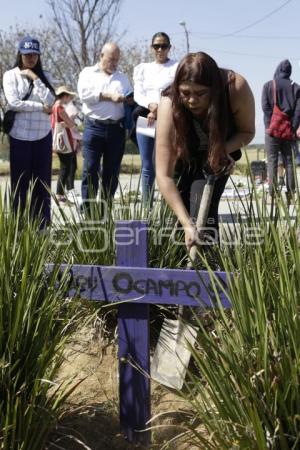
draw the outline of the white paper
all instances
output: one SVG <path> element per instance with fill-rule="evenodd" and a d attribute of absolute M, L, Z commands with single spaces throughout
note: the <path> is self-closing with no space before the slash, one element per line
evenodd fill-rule
<path fill-rule="evenodd" d="M 136 132 L 149 137 L 155 138 L 156 120 L 153 125 L 148 125 L 148 119 L 144 117 L 140 116 L 139 116 L 137 120 L 136 128 Z"/>
<path fill-rule="evenodd" d="M 158 341 L 151 364 L 151 378 L 166 386 L 180 390 L 182 389 L 185 378 L 191 355 L 190 347 L 194 347 L 197 335 L 197 330 L 191 325 L 187 324 L 183 324 L 180 320 L 164 319 Z"/>

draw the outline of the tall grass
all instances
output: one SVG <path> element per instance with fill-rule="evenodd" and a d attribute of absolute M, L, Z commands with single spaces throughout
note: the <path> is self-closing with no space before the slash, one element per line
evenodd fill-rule
<path fill-rule="evenodd" d="M 289 208 L 279 196 L 271 205 L 267 205 L 265 193 L 260 194 L 253 188 L 249 198 L 243 202 L 241 214 L 237 223 L 227 230 L 225 243 L 202 258 L 198 267 L 205 267 L 209 270 L 217 294 L 218 280 L 212 272 L 211 258 L 223 271 L 234 274 L 229 284 L 229 294 L 232 304 L 231 311 L 215 310 L 206 321 L 198 319 L 199 333 L 197 347 L 193 350 L 194 368 L 190 371 L 184 398 L 191 403 L 191 412 L 184 425 L 188 431 L 186 438 L 203 450 L 227 450 L 296 449 L 300 447 L 300 322 L 299 313 L 300 295 L 299 212 L 300 195 L 298 190 L 295 206 Z M 100 226 L 106 230 L 110 245 L 106 252 L 99 252 L 104 243 L 99 224 L 87 231 L 86 246 L 92 251 L 86 254 L 78 244 L 78 234 L 85 222 L 65 217 L 65 224 L 73 237 L 69 247 L 73 262 L 82 263 L 114 264 L 114 234 L 115 220 L 147 219 L 149 228 L 149 265 L 156 267 L 185 267 L 187 256 L 183 246 L 178 246 L 169 230 L 177 234 L 175 218 L 160 199 L 151 211 L 142 208 L 136 193 L 121 196 L 120 204 L 110 206 L 108 219 Z M 100 210 L 95 205 L 94 216 L 99 223 L 102 219 Z M 157 235 L 158 229 L 167 231 Z"/>
<path fill-rule="evenodd" d="M 197 347 L 192 350 L 195 367 L 190 373 L 184 396 L 191 404 L 191 416 L 186 420 L 187 436 L 198 448 L 208 450 L 257 450 L 270 449 L 283 450 L 300 448 L 300 263 L 299 240 L 300 198 L 299 190 L 293 212 L 280 197 L 276 198 L 271 206 L 267 208 L 264 193 L 262 199 L 254 189 L 251 203 L 244 204 L 247 220 L 237 225 L 243 238 L 239 242 L 224 246 L 220 249 L 219 258 L 225 271 L 233 274 L 229 286 L 229 295 L 232 305 L 231 311 L 215 310 L 208 328 L 201 318 L 197 320 L 199 331 Z M 245 242 L 249 227 L 256 228 L 256 234 L 252 233 L 251 242 Z M 218 279 L 211 272 L 211 277 L 217 289 Z"/>
<path fill-rule="evenodd" d="M 62 353 L 66 339 L 73 330 L 80 315 L 77 302 L 65 299 L 66 277 L 62 276 L 60 286 L 56 285 L 60 260 L 68 260 L 62 248 L 53 248 L 48 233 L 39 231 L 39 223 L 29 220 L 28 207 L 24 214 L 11 214 L 9 202 L 3 200 L 0 194 L 0 379 L 0 450 L 41 450 L 46 442 L 49 430 L 55 423 L 65 399 L 73 389 L 69 386 L 57 386 L 54 381 L 56 373 L 62 361 Z M 54 263 L 54 269 L 51 275 L 46 273 L 45 265 L 50 262 Z"/>
<path fill-rule="evenodd" d="M 58 245 L 68 246 L 68 253 L 73 263 L 80 264 L 95 264 L 110 265 L 116 263 L 115 230 L 115 223 L 119 220 L 123 221 L 142 220 L 147 223 L 148 231 L 148 267 L 186 267 L 187 256 L 183 239 L 183 233 L 180 229 L 173 214 L 159 195 L 153 205 L 143 205 L 139 193 L 139 186 L 135 189 L 131 178 L 125 192 L 121 189 L 119 199 L 107 204 L 103 202 L 91 202 L 89 214 L 79 213 L 79 203 L 75 209 L 66 210 L 60 206 L 57 212 L 52 229 L 53 241 Z"/>

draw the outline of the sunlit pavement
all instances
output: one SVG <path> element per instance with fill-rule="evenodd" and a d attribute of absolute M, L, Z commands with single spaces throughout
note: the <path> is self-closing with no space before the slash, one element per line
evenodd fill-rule
<path fill-rule="evenodd" d="M 233 175 L 228 182 L 220 203 L 219 211 L 220 217 L 220 221 L 224 223 L 232 223 L 236 214 L 239 214 L 243 217 L 245 213 L 244 208 L 245 202 L 249 201 L 249 184 L 247 176 Z M 140 186 L 140 175 L 121 174 L 119 186 L 116 193 L 115 198 L 116 203 L 120 202 L 122 196 L 127 196 L 130 192 L 135 198 L 137 188 L 139 192 L 138 198 L 141 199 Z M 81 204 L 81 180 L 75 180 L 75 191 L 77 195 L 71 198 L 72 202 L 59 204 L 65 215 L 68 217 L 72 215 L 76 220 L 80 220 L 80 216 L 77 212 Z M 194 194 L 195 201 L 197 202 L 197 197 L 199 202 L 204 184 L 195 185 Z M 9 181 L 9 177 L 0 177 L 1 192 L 3 194 Z M 52 198 L 52 205 L 53 215 L 57 218 L 60 214 L 58 205 Z M 53 180 L 51 187 L 53 194 L 56 190 L 57 180 Z M 257 188 L 258 192 L 266 188 L 266 185 L 259 185 Z M 300 186 L 300 168 L 297 172 L 298 182 Z M 159 198 L 159 194 L 156 188 L 155 193 L 155 199 Z"/>

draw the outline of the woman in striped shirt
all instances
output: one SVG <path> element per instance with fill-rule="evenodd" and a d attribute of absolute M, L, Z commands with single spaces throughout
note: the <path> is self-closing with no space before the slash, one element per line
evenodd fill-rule
<path fill-rule="evenodd" d="M 26 202 L 26 197 L 32 181 L 33 187 L 30 199 L 30 209 L 32 217 L 41 219 L 41 229 L 50 223 L 51 198 L 46 186 L 50 187 L 51 183 L 52 148 L 52 136 L 50 119 L 51 107 L 55 100 L 55 94 L 50 82 L 50 76 L 43 71 L 41 63 L 39 41 L 31 37 L 27 36 L 20 41 L 18 48 L 17 60 L 14 68 L 4 73 L 3 80 L 3 87 L 9 109 L 16 112 L 13 125 L 9 133 L 10 153 L 11 186 L 14 194 L 14 200 L 13 204 L 15 210 L 19 207 L 24 210 Z"/>

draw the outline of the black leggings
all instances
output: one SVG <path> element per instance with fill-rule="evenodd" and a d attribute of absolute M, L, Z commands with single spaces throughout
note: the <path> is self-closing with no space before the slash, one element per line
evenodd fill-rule
<path fill-rule="evenodd" d="M 190 199 L 192 184 L 197 180 L 205 180 L 203 172 L 201 168 L 197 168 L 190 166 L 189 167 L 185 164 L 183 162 L 179 161 L 176 166 L 176 177 L 178 181 L 178 188 L 187 211 L 190 211 Z M 219 229 L 218 209 L 220 200 L 225 188 L 229 175 L 226 175 L 221 177 L 217 180 L 215 184 L 211 203 L 209 211 L 208 218 L 206 226 L 215 229 L 218 233 Z"/>
<path fill-rule="evenodd" d="M 60 167 L 59 176 L 57 184 L 57 195 L 64 195 L 64 190 L 70 190 L 74 188 L 74 183 L 75 173 L 77 168 L 77 164 L 76 151 L 71 153 L 65 153 L 67 154 L 57 153 L 60 161 Z"/>

